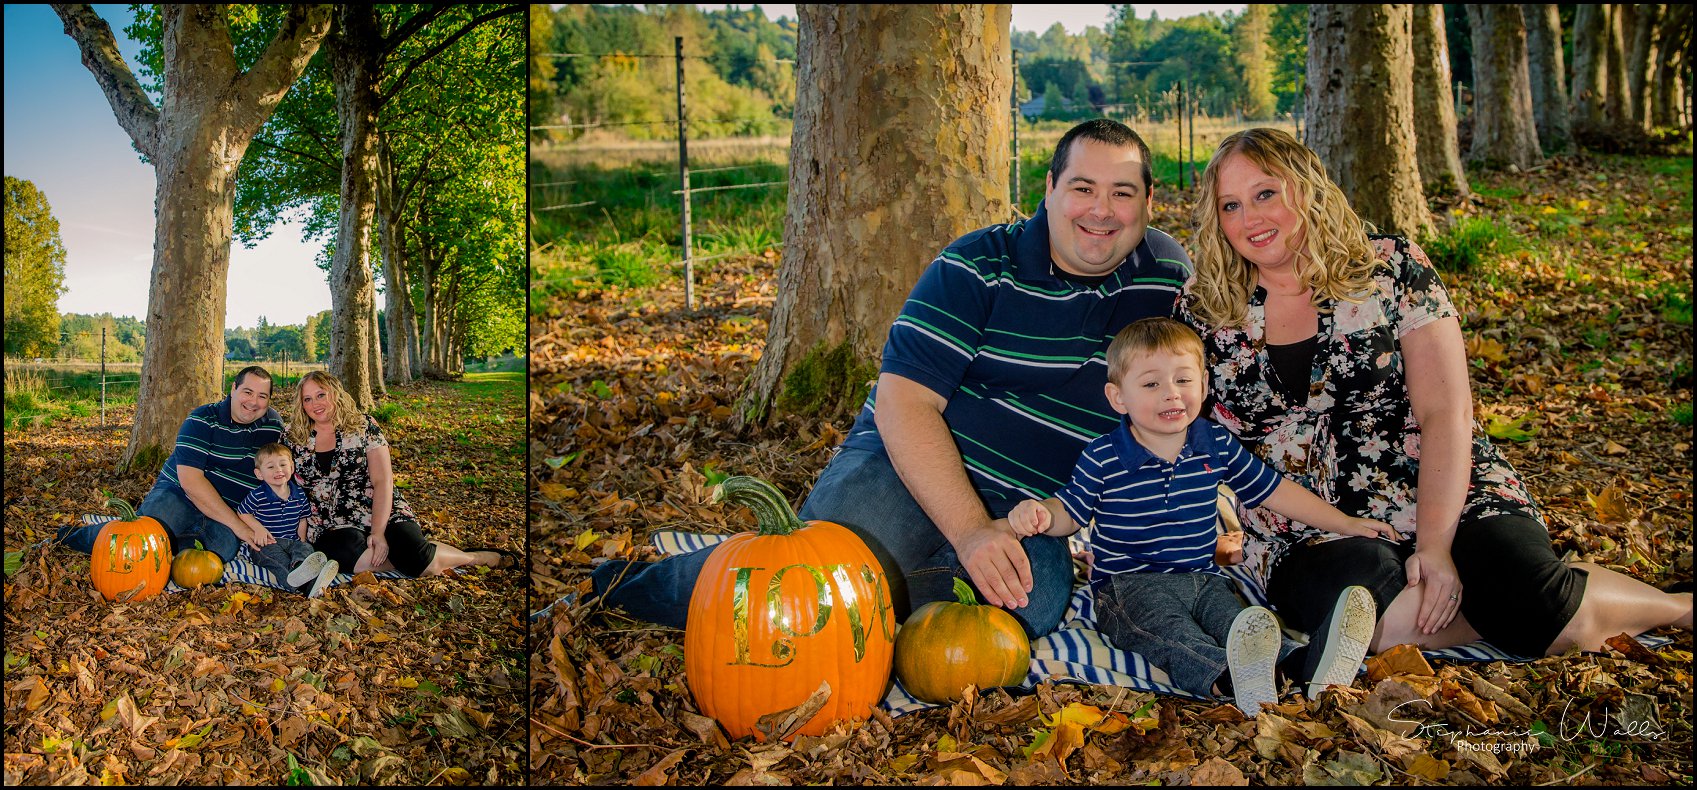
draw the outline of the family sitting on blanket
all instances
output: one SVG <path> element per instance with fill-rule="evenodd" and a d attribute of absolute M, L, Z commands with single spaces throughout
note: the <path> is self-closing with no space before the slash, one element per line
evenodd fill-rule
<path fill-rule="evenodd" d="M 1246 563 L 1287 625 L 1325 639 L 1366 592 L 1376 616 L 1373 650 L 1408 642 L 1435 649 L 1483 639 L 1524 655 L 1560 654 L 1572 646 L 1598 650 L 1606 637 L 1668 625 L 1691 628 L 1692 596 L 1669 594 L 1595 565 L 1557 560 L 1540 515 L 1510 467 L 1472 429 L 1471 400 L 1459 321 L 1424 254 L 1403 238 L 1371 239 L 1313 153 L 1282 132 L 1256 129 L 1225 140 L 1207 167 L 1197 208 L 1197 272 L 1173 238 L 1148 226 L 1153 196 L 1148 147 L 1122 123 L 1099 119 L 1079 124 L 1056 143 L 1042 204 L 1029 220 L 981 229 L 954 242 L 926 269 L 888 334 L 876 390 L 799 511 L 803 519 L 827 519 L 855 530 L 885 564 L 898 614 L 951 596 L 952 577 L 964 574 L 987 602 L 1007 608 L 1035 636 L 1055 630 L 1071 595 L 1074 571 L 1063 537 L 1017 534 L 1004 519 L 1021 501 L 1046 498 L 1063 488 L 1087 443 L 1121 425 L 1103 388 L 1106 342 L 1138 318 L 1177 316 L 1202 336 L 1216 421 L 1268 465 L 1348 514 L 1392 524 L 1403 540 L 1357 537 L 1322 540 L 1319 528 L 1258 509 L 1247 511 Z M 708 549 L 649 563 L 607 562 L 592 572 L 593 596 L 642 619 L 681 628 Z"/>
<path fill-rule="evenodd" d="M 298 386 L 288 433 L 292 468 L 297 472 L 310 507 L 305 533 L 296 532 L 327 558 L 323 567 L 312 561 L 314 588 L 318 593 L 335 578 L 321 576 L 332 563 L 345 572 L 398 570 L 409 577 L 447 573 L 458 567 L 477 565 L 504 567 L 513 564 L 513 554 L 496 549 L 460 550 L 446 544 L 423 541 L 417 522 L 396 491 L 387 446 L 374 420 L 359 411 L 335 376 L 317 370 L 304 376 Z M 136 511 L 162 523 L 176 552 L 198 541 L 228 564 L 236 559 L 244 543 L 256 557 L 277 540 L 261 521 L 241 518 L 242 503 L 264 486 L 258 476 L 263 464 L 256 451 L 284 440 L 284 422 L 271 406 L 272 376 L 261 366 L 249 366 L 236 373 L 228 398 L 196 408 L 182 423 L 174 449 Z M 75 551 L 91 553 L 100 526 L 61 526 L 57 542 Z M 280 577 L 293 587 L 303 565 L 288 554 L 280 567 L 291 570 Z M 284 515 L 277 520 L 285 535 L 290 528 Z M 264 566 L 277 576 L 277 566 Z"/>

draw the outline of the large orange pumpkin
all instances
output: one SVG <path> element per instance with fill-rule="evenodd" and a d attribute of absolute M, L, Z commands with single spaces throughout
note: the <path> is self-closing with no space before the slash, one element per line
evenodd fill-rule
<path fill-rule="evenodd" d="M 139 601 L 160 593 L 169 581 L 172 558 L 169 539 L 161 523 L 148 516 L 137 517 L 133 508 L 121 499 L 112 498 L 106 504 L 119 510 L 121 519 L 106 523 L 98 533 L 91 555 L 91 582 L 107 601 L 117 600 L 121 595 L 135 591 L 130 600 Z"/>
<path fill-rule="evenodd" d="M 1030 645 L 1024 629 L 1012 615 L 1000 608 L 979 604 L 967 583 L 956 577 L 954 586 L 957 602 L 935 601 L 921 606 L 911 614 L 896 637 L 895 672 L 904 689 L 918 700 L 941 704 L 961 700 L 965 686 L 974 685 L 981 689 L 1023 684 L 1029 669 Z"/>
<path fill-rule="evenodd" d="M 756 514 L 759 531 L 731 537 L 714 548 L 700 575 L 691 598 L 685 633 L 685 665 L 688 684 L 701 712 L 719 721 L 733 738 L 762 734 L 755 727 L 760 716 L 800 706 L 826 682 L 831 692 L 826 704 L 794 734 L 818 735 L 840 720 L 864 720 L 887 693 L 893 654 L 894 617 L 885 575 L 880 563 L 857 535 L 840 525 L 822 521 L 801 522 L 778 491 L 768 483 L 751 477 L 730 477 L 717 487 L 713 500 L 747 504 Z"/>

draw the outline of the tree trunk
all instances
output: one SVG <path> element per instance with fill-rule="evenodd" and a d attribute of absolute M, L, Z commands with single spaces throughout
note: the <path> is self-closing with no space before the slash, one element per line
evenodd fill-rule
<path fill-rule="evenodd" d="M 1310 122 L 1306 143 L 1315 150 L 1358 214 L 1385 232 L 1417 237 L 1431 224 L 1417 164 L 1413 91 L 1412 9 L 1405 5 L 1361 5 L 1315 4 L 1309 5 L 1306 116 Z"/>
<path fill-rule="evenodd" d="M 1475 84 L 1476 109 L 1468 161 L 1491 169 L 1512 168 L 1523 170 L 1539 164 L 1542 160 L 1533 114 L 1526 43 L 1527 37 L 1519 6 L 1512 4 L 1468 4 L 1466 9 L 1471 30 Z"/>
<path fill-rule="evenodd" d="M 1413 35 L 1412 44 L 1414 117 L 1424 120 L 1415 125 L 1417 161 L 1422 182 L 1428 195 L 1468 196 L 1470 191 L 1460 154 L 1444 18 L 1441 5 L 1417 4 L 1413 6 Z"/>
<path fill-rule="evenodd" d="M 384 267 L 385 288 L 384 292 L 389 352 L 385 359 L 385 382 L 404 386 L 414 380 L 418 366 L 418 339 L 410 286 L 405 264 L 401 225 L 405 191 L 399 185 L 386 140 L 380 140 L 380 167 L 377 206 L 378 227 Z"/>
<path fill-rule="evenodd" d="M 1008 220 L 1009 98 L 1011 88 L 1010 5 L 799 5 L 797 87 L 784 250 L 778 273 L 778 293 L 764 352 L 746 388 L 740 413 L 745 421 L 759 422 L 783 406 L 786 378 L 818 349 L 844 350 L 849 358 L 838 391 L 865 390 L 891 324 L 923 270 L 947 244 L 969 231 Z M 826 412 L 858 409 L 859 402 L 839 402 L 819 409 Z"/>
<path fill-rule="evenodd" d="M 1571 103 L 1571 119 L 1575 136 L 1586 142 L 1600 134 L 1606 134 L 1605 103 L 1607 92 L 1606 50 L 1607 16 L 1603 6 L 1595 4 L 1580 4 L 1576 10 L 1573 29 L 1573 47 L 1574 55 Z"/>
<path fill-rule="evenodd" d="M 338 6 L 338 26 L 329 43 L 343 157 L 341 177 L 338 232 L 330 277 L 333 315 L 331 372 L 339 377 L 361 411 L 374 405 L 374 386 L 381 387 L 381 377 L 372 375 L 376 328 L 372 317 L 375 306 L 375 289 L 372 271 L 372 220 L 375 213 L 378 97 L 375 88 L 380 72 L 381 49 L 374 6 L 349 4 Z"/>
<path fill-rule="evenodd" d="M 1558 6 L 1553 4 L 1521 4 L 1528 35 L 1528 61 L 1535 126 L 1543 152 L 1547 155 L 1569 151 L 1573 145 L 1573 132 L 1571 126 L 1563 60 L 1562 37 Z"/>
<path fill-rule="evenodd" d="M 119 54 L 110 28 L 89 6 L 58 4 L 55 9 L 135 147 L 154 164 L 156 179 L 156 225 L 145 343 L 135 421 L 120 465 L 152 472 L 173 448 L 178 429 L 191 410 L 225 393 L 222 362 L 235 174 L 246 148 L 313 56 L 329 29 L 328 7 L 293 6 L 254 66 L 244 73 L 239 67 L 222 5 L 166 5 L 162 7 L 164 104 L 156 109 Z"/>
<path fill-rule="evenodd" d="M 1656 46 L 1657 34 L 1661 23 L 1660 6 L 1655 4 L 1644 4 L 1637 6 L 1627 62 L 1628 94 L 1628 109 L 1636 127 L 1647 132 L 1652 128 L 1652 116 L 1650 110 L 1650 89 L 1649 78 L 1656 59 Z"/>
<path fill-rule="evenodd" d="M 1655 85 L 1652 90 L 1652 116 L 1654 125 L 1660 127 L 1678 127 L 1684 121 L 1680 111 L 1683 101 L 1679 75 L 1687 69 L 1686 53 L 1691 43 L 1692 8 L 1685 5 L 1670 5 L 1664 17 L 1661 40 L 1657 48 Z"/>
<path fill-rule="evenodd" d="M 1617 134 L 1622 130 L 1629 128 L 1631 121 L 1629 106 L 1629 85 L 1626 66 L 1626 41 L 1629 34 L 1626 29 L 1627 4 L 1605 4 L 1600 7 L 1605 10 L 1605 34 L 1606 92 L 1604 104 L 1605 118 L 1609 128 Z"/>

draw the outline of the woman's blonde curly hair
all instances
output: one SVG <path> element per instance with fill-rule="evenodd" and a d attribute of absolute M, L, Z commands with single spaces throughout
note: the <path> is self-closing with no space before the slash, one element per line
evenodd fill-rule
<path fill-rule="evenodd" d="M 287 434 L 291 444 L 304 446 L 311 440 L 313 422 L 304 409 L 304 387 L 310 380 L 329 393 L 335 409 L 335 427 L 342 432 L 363 432 L 366 428 L 366 417 L 337 377 L 325 371 L 319 370 L 308 372 L 296 384 L 293 402 L 290 406 Z"/>
<path fill-rule="evenodd" d="M 1257 280 L 1255 268 L 1233 249 L 1221 229 L 1216 202 L 1218 172 L 1224 160 L 1236 153 L 1281 182 L 1280 198 L 1300 219 L 1303 242 L 1298 252 L 1297 278 L 1311 289 L 1313 303 L 1320 309 L 1330 299 L 1360 303 L 1374 286 L 1371 275 L 1378 262 L 1367 235 L 1369 229 L 1349 205 L 1343 193 L 1328 176 L 1318 156 L 1285 131 L 1271 128 L 1255 128 L 1231 134 L 1221 142 L 1201 178 L 1201 194 L 1193 209 L 1196 278 L 1191 285 L 1190 311 L 1211 329 L 1244 327 L 1248 319 L 1248 308 Z"/>

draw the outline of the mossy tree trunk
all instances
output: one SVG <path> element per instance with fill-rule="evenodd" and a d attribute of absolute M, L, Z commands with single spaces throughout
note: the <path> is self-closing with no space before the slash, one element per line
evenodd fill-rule
<path fill-rule="evenodd" d="M 1428 120 L 1414 117 L 1413 84 L 1413 15 L 1408 5 L 1340 4 L 1309 5 L 1306 116 L 1311 121 L 1307 140 L 1360 216 L 1385 232 L 1418 238 L 1431 223 L 1416 157 L 1415 126 Z"/>
<path fill-rule="evenodd" d="M 1573 147 L 1573 134 L 1571 126 L 1562 41 L 1563 37 L 1558 8 L 1555 4 L 1521 4 L 1528 35 L 1528 61 L 1532 100 L 1536 129 L 1543 152 L 1547 154 L 1566 152 Z"/>
<path fill-rule="evenodd" d="M 1428 194 L 1468 196 L 1470 191 L 1460 155 L 1453 91 L 1451 86 L 1448 48 L 1442 5 L 1416 3 L 1413 7 L 1413 89 L 1415 117 L 1423 120 L 1415 125 L 1417 160 L 1422 181 Z"/>
<path fill-rule="evenodd" d="M 793 378 L 798 387 L 851 392 L 873 375 L 888 329 L 921 273 L 947 244 L 965 233 L 1009 218 L 1009 97 L 1012 85 L 1009 5 L 805 5 L 799 6 L 797 85 L 784 251 L 778 270 L 778 292 L 764 353 L 744 391 L 741 420 L 758 423 L 788 404 L 802 405 L 810 399 L 785 391 Z M 834 399 L 824 410 L 839 411 L 856 408 L 851 395 Z M 831 371 L 856 380 L 828 381 Z M 801 376 L 791 376 L 812 355 Z"/>
<path fill-rule="evenodd" d="M 1471 30 L 1476 103 L 1472 140 L 1467 160 L 1491 168 L 1507 168 L 1511 166 L 1524 170 L 1542 162 L 1532 105 L 1525 25 L 1518 4 L 1468 5 L 1467 12 Z"/>

